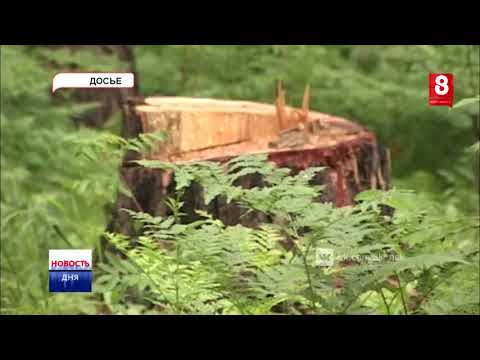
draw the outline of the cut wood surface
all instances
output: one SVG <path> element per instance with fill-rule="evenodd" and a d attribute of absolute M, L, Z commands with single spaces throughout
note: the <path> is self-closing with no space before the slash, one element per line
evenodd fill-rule
<path fill-rule="evenodd" d="M 236 156 L 251 154 L 267 154 L 269 160 L 278 166 L 290 168 L 293 174 L 310 167 L 327 167 L 326 171 L 317 175 L 311 183 L 325 185 L 325 189 L 319 201 L 330 202 L 337 206 L 346 206 L 354 203 L 355 194 L 368 189 L 388 189 L 390 181 L 390 157 L 388 149 L 379 146 L 375 135 L 364 127 L 351 121 L 319 112 L 308 110 L 308 101 L 304 99 L 302 109 L 290 107 L 277 100 L 275 105 L 243 101 L 173 97 L 151 97 L 146 99 L 133 97 L 125 108 L 124 133 L 128 137 L 134 137 L 140 134 L 166 130 L 170 139 L 145 158 L 181 163 L 207 160 L 225 162 Z M 128 214 L 119 210 L 125 208 L 161 216 L 170 213 L 164 201 L 175 192 L 175 174 L 164 170 L 143 168 L 130 161 L 139 159 L 137 153 L 126 154 L 121 171 L 122 179 L 135 197 L 130 198 L 122 194 L 118 197 L 115 212 L 109 227 L 111 231 L 127 234 L 134 233 Z M 187 214 L 185 221 L 196 220 L 195 208 L 206 210 L 229 226 L 240 223 L 247 226 L 254 226 L 270 220 L 265 215 L 253 212 L 245 216 L 245 210 L 218 197 L 206 206 L 203 200 L 203 190 L 195 183 L 184 195 L 184 205 L 182 211 Z M 261 177 L 252 175 L 241 178 L 238 185 L 246 187 L 264 186 Z M 304 132 L 310 132 L 308 136 L 298 137 L 309 141 L 297 142 L 288 137 L 291 133 L 295 136 Z"/>
<path fill-rule="evenodd" d="M 134 111 L 138 114 L 143 132 L 154 132 L 160 130 L 166 130 L 169 134 L 168 146 L 162 148 L 162 151 L 152 155 L 152 158 L 162 158 L 174 161 L 206 159 L 219 156 L 233 156 L 247 152 L 255 153 L 274 152 L 269 146 L 270 142 L 278 137 L 279 133 L 283 130 L 295 127 L 302 123 L 301 110 L 285 106 L 284 111 L 284 119 L 280 121 L 277 108 L 273 105 L 254 102 L 192 98 L 159 97 L 145 98 L 145 105 L 136 106 Z M 316 112 L 309 112 L 307 120 L 319 120 L 323 126 L 323 131 L 319 133 L 316 142 L 308 147 L 328 146 L 332 145 L 354 134 L 368 132 L 364 128 L 347 120 Z"/>

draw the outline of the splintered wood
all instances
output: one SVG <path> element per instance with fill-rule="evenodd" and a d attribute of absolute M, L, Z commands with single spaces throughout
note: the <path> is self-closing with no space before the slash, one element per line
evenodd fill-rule
<path fill-rule="evenodd" d="M 144 99 L 143 104 L 135 106 L 134 110 L 141 125 L 141 132 L 148 133 L 164 130 L 168 135 L 168 140 L 154 153 L 149 155 L 149 158 L 173 161 L 187 161 L 239 155 L 247 153 L 266 153 L 278 151 L 285 148 L 312 147 L 333 145 L 339 141 L 348 140 L 348 136 L 367 132 L 364 128 L 349 121 L 309 110 L 310 88 L 306 87 L 301 108 L 297 109 L 286 105 L 285 92 L 279 83 L 275 105 L 244 101 L 175 97 L 153 97 Z"/>

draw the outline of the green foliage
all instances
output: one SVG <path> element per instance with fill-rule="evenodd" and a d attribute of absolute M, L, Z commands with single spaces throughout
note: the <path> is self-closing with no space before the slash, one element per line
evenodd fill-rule
<path fill-rule="evenodd" d="M 414 193 L 395 190 L 387 192 L 372 190 L 358 195 L 359 204 L 353 207 L 338 208 L 314 202 L 322 190 L 308 185 L 314 174 L 323 169 L 311 169 L 295 176 L 288 176 L 288 169 L 278 169 L 261 157 L 247 156 L 230 161 L 224 170 L 217 162 L 174 166 L 180 185 L 176 188 L 180 192 L 194 180 L 207 187 L 213 176 L 219 185 L 213 194 L 205 190 L 205 197 L 224 196 L 250 209 L 262 212 L 282 220 L 253 229 L 239 225 L 227 226 L 207 213 L 198 211 L 202 219 L 189 224 L 182 223 L 183 214 L 178 212 L 163 218 L 129 211 L 130 216 L 143 227 L 142 235 L 134 239 L 108 233 L 108 238 L 127 258 L 122 261 L 115 259 L 96 283 L 96 289 L 104 294 L 117 293 L 118 307 L 143 299 L 145 312 L 155 306 L 159 313 L 178 314 L 261 314 L 285 313 L 329 314 L 388 313 L 392 314 L 433 313 L 446 304 L 437 295 L 449 288 L 441 285 L 459 274 L 478 273 L 479 218 L 459 217 L 446 222 L 445 216 L 437 216 L 429 206 L 420 210 Z M 265 187 L 245 189 L 234 185 L 238 174 L 250 174 L 260 172 L 265 177 Z M 336 260 L 332 266 L 325 268 L 316 263 L 315 253 L 318 248 L 333 250 Z M 478 313 L 478 297 L 471 296 L 450 304 L 468 313 Z M 382 216 L 381 206 L 394 207 L 396 214 L 391 218 Z M 143 161 L 143 165 L 153 168 L 164 168 L 165 164 Z M 292 241 L 293 247 L 289 251 L 283 244 Z M 177 210 L 182 205 L 170 198 Z M 134 293 L 136 297 L 125 296 Z"/>
<path fill-rule="evenodd" d="M 109 216 L 107 209 L 115 199 L 119 157 L 111 153 L 105 153 L 96 161 L 88 160 L 93 148 L 98 149 L 103 143 L 119 138 L 110 134 L 84 129 L 76 129 L 72 117 L 91 109 L 96 104 L 77 104 L 67 100 L 64 104 L 55 103 L 51 96 L 51 81 L 55 71 L 45 66 L 45 59 L 30 47 L 1 46 L 1 111 L 0 118 L 1 140 L 1 296 L 1 311 L 8 313 L 89 313 L 96 312 L 92 302 L 85 296 L 77 296 L 73 300 L 66 295 L 48 294 L 48 250 L 58 248 L 96 248 Z M 92 68 L 91 64 L 102 60 L 87 51 L 80 51 L 75 55 L 85 69 Z M 58 61 L 71 63 L 71 54 L 67 52 L 47 52 Z"/>
<path fill-rule="evenodd" d="M 480 96 L 477 96 L 475 97 L 463 99 L 457 103 L 451 108 L 453 109 L 463 108 L 465 107 L 477 105 L 477 108 L 480 102 Z"/>
<path fill-rule="evenodd" d="M 172 216 L 158 219 L 145 214 L 130 214 L 144 229 L 141 237 L 129 240 L 113 233 L 107 237 L 126 255 L 125 260 L 97 251 L 118 192 L 131 196 L 130 190 L 118 179 L 118 165 L 125 150 L 147 153 L 156 149 L 168 134 L 144 134 L 128 141 L 118 136 L 119 118 L 117 113 L 101 131 L 75 126 L 72 119 L 96 107 L 97 103 L 79 103 L 71 98 L 72 90 L 65 89 L 51 98 L 51 78 L 59 71 L 124 71 L 127 66 L 116 58 L 87 47 L 74 51 L 61 47 L 1 46 L 0 117 L 1 143 L 0 309 L 2 313 L 37 314 L 124 314 L 201 313 L 243 314 L 298 313 L 454 314 L 479 313 L 478 222 L 478 137 L 474 133 L 478 115 L 479 45 L 471 46 L 244 46 L 184 45 L 180 46 L 137 46 L 134 51 L 143 95 L 196 96 L 274 102 L 276 81 L 281 78 L 286 85 L 288 103 L 299 106 L 306 82 L 312 86 L 311 109 L 349 118 L 367 126 L 378 134 L 381 142 L 392 149 L 393 185 L 410 191 L 366 192 L 359 196 L 357 206 L 339 209 L 313 201 L 323 189 L 307 184 L 310 178 L 323 169 L 311 169 L 294 177 L 272 165 L 262 156 L 234 158 L 225 169 L 216 163 L 204 162 L 179 166 L 169 163 L 138 161 L 138 165 L 175 170 L 177 197 L 168 201 Z M 47 250 L 57 248 L 92 248 L 96 252 L 94 295 L 48 294 Z M 194 182 L 201 184 L 207 204 L 219 195 L 249 210 L 267 213 L 274 223 L 252 229 L 224 224 L 200 211 L 201 221 L 183 225 L 180 200 L 183 192 Z M 455 76 L 455 99 L 459 99 L 452 109 L 427 106 L 427 72 L 452 72 Z M 387 255 L 396 257 L 394 262 L 348 265 L 337 262 L 333 268 L 314 267 L 315 248 L 332 248 L 337 256 L 358 259 Z M 246 190 L 236 186 L 238 178 L 250 174 L 262 175 L 266 186 Z M 393 218 L 382 217 L 382 204 L 396 208 Z"/>
<path fill-rule="evenodd" d="M 184 45 L 179 46 L 143 46 L 135 48 L 139 67 L 143 73 L 141 85 L 143 94 L 151 95 L 209 97 L 258 101 L 273 103 L 275 98 L 276 80 L 283 79 L 287 92 L 287 102 L 297 106 L 301 104 L 304 87 L 308 82 L 312 88 L 311 108 L 323 112 L 345 117 L 365 125 L 377 133 L 381 141 L 392 149 L 392 166 L 397 178 L 411 177 L 416 171 L 427 171 L 433 173 L 444 165 L 453 163 L 469 143 L 472 136 L 470 115 L 466 112 L 453 112 L 444 107 L 428 107 L 428 72 L 452 72 L 455 77 L 455 98 L 460 99 L 473 96 L 479 92 L 480 66 L 479 46 L 435 46 L 431 45 L 413 46 L 380 45 L 368 46 L 317 46 L 295 45 L 252 46 Z"/>

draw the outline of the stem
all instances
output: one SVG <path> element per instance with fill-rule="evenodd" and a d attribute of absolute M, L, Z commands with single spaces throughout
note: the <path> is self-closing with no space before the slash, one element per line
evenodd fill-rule
<path fill-rule="evenodd" d="M 344 219 L 342 218 L 340 218 L 330 223 L 323 228 L 326 229 L 340 221 Z M 292 227 L 292 229 L 295 233 L 294 235 L 297 240 L 301 238 L 300 237 L 295 227 Z M 295 252 L 289 262 L 289 264 L 293 261 L 296 256 Z M 290 216 L 289 219 L 291 224 L 293 221 Z M 335 246 L 335 244 L 329 241 L 328 243 Z M 313 240 L 312 238 L 312 241 L 309 243 L 311 244 Z M 299 248 L 296 245 L 297 249 Z M 296 246 L 295 242 L 294 243 Z"/>
<path fill-rule="evenodd" d="M 312 299 L 312 310 L 315 310 L 317 307 L 315 300 L 315 293 L 312 282 L 311 278 L 311 274 L 308 265 L 307 261 L 307 257 L 312 246 L 313 242 L 313 238 L 311 238 L 306 248 L 305 254 L 304 255 L 299 246 L 297 245 L 296 240 L 300 239 L 297 229 L 294 225 L 292 225 L 292 229 L 294 233 L 295 238 L 293 242 L 298 252 L 300 253 L 307 277 L 308 284 Z M 325 229 L 344 219 L 340 217 L 332 222 L 325 226 Z M 357 297 L 346 307 L 344 311 L 345 311 L 356 301 Z M 296 255 L 295 252 L 289 262 L 289 264 L 292 262 Z M 289 216 L 290 224 L 293 223 L 293 219 Z"/>
<path fill-rule="evenodd" d="M 74 247 L 67 238 L 64 234 L 63 232 L 58 225 L 52 225 L 53 228 L 58 236 L 67 244 L 72 248 L 74 248 Z"/>
<path fill-rule="evenodd" d="M 306 272 L 307 278 L 312 299 L 311 298 L 312 304 L 312 310 L 316 310 L 315 294 L 312 283 L 311 279 L 311 275 L 309 269 L 307 261 L 306 256 L 301 256 L 303 257 L 303 261 Z"/>
<path fill-rule="evenodd" d="M 347 312 L 347 311 L 355 302 L 359 297 L 361 295 L 357 295 L 357 296 L 353 298 L 351 302 L 339 313 L 344 314 Z"/>
<path fill-rule="evenodd" d="M 399 275 L 395 272 L 395 275 L 398 281 L 399 285 L 399 289 L 401 297 L 402 303 L 404 309 L 405 315 L 408 315 L 408 310 L 405 299 L 404 293 L 400 279 Z"/>
<path fill-rule="evenodd" d="M 131 195 L 131 197 L 130 197 L 133 201 L 135 205 L 137 208 L 137 210 L 143 213 L 144 213 L 144 211 L 136 198 L 132 190 L 128 185 L 126 179 L 123 174 L 120 173 L 121 178 L 120 181 L 122 181 L 125 187 L 130 191 Z"/>
<path fill-rule="evenodd" d="M 316 310 L 315 293 L 313 287 L 313 286 L 306 256 L 301 250 L 298 245 L 294 242 L 295 245 L 302 258 L 302 260 L 305 270 L 307 278 L 307 280 L 309 288 L 311 294 L 312 310 Z"/>
<path fill-rule="evenodd" d="M 148 273 L 130 256 L 129 257 L 128 251 L 124 250 L 121 249 L 117 247 L 117 249 L 131 261 L 137 268 L 142 273 L 157 287 L 157 291 L 165 298 L 167 302 L 171 302 L 170 301 L 166 295 L 159 289 L 161 288 L 160 284 L 155 281 Z"/>
<path fill-rule="evenodd" d="M 392 298 L 392 299 L 389 304 L 389 308 L 390 308 L 397 297 L 398 295 L 398 293 L 395 293 L 393 297 Z"/>
<path fill-rule="evenodd" d="M 307 278 L 307 280 L 311 296 L 312 308 L 313 311 L 317 310 L 316 309 L 315 294 L 312 283 L 311 276 L 307 260 L 308 253 L 311 247 L 312 242 L 311 238 L 310 241 L 307 246 L 305 254 L 304 255 L 300 248 L 297 244 L 295 240 L 297 240 L 300 238 L 296 228 L 293 224 L 292 229 L 294 231 L 294 235 L 296 239 L 293 241 L 295 246 L 300 254 L 301 255 Z M 292 262 L 293 258 L 293 256 L 291 260 Z M 292 223 L 292 221 L 289 222 Z"/>
<path fill-rule="evenodd" d="M 387 302 L 385 296 L 383 292 L 383 291 L 382 287 L 379 292 L 381 296 L 387 311 L 387 314 L 391 316 L 390 307 Z"/>
<path fill-rule="evenodd" d="M 180 312 L 180 307 L 179 288 L 178 279 L 177 274 L 179 269 L 180 255 L 180 246 L 177 241 L 176 252 L 176 258 L 177 266 L 175 270 L 175 306 L 177 310 L 177 312 Z"/>

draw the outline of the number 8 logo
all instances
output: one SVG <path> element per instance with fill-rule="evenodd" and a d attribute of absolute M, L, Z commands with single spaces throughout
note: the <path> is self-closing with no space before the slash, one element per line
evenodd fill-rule
<path fill-rule="evenodd" d="M 445 75 L 438 75 L 435 79 L 435 93 L 438 95 L 444 95 L 448 93 L 449 92 L 448 79 Z"/>

